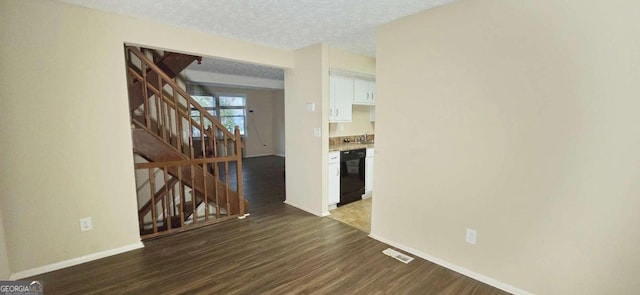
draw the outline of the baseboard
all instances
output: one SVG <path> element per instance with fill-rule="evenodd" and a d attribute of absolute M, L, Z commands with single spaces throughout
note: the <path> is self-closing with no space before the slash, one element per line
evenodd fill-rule
<path fill-rule="evenodd" d="M 472 271 L 465 268 L 443 260 L 417 250 L 412 248 L 376 235 L 372 233 L 368 236 L 381 242 L 397 248 L 424 259 L 456 272 L 507 292 L 518 295 L 534 295 L 531 293 L 508 284 L 481 274 Z"/>
<path fill-rule="evenodd" d="M 279 154 L 259 154 L 257 155 L 246 155 L 242 158 L 252 158 L 259 157 L 272 156 L 285 157 L 285 155 Z"/>
<path fill-rule="evenodd" d="M 133 244 L 109 250 L 91 254 L 84 256 L 63 261 L 43 266 L 30 269 L 12 274 L 11 273 L 10 280 L 17 280 L 53 271 L 65 268 L 84 263 L 103 258 L 119 254 L 144 247 L 142 241 L 137 243 Z"/>
<path fill-rule="evenodd" d="M 259 157 L 270 156 L 274 155 L 272 154 L 268 153 L 270 154 L 265 154 L 249 155 L 244 155 L 244 158 L 250 158 Z"/>
<path fill-rule="evenodd" d="M 325 213 L 325 212 L 317 212 L 313 210 L 309 210 L 309 209 L 294 203 L 290 202 L 289 200 L 285 200 L 284 203 L 288 205 L 292 206 L 316 216 L 323 217 L 328 215 L 324 215 Z"/>

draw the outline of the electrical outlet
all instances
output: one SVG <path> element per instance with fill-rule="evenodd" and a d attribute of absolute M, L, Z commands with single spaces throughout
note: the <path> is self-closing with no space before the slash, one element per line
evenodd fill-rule
<path fill-rule="evenodd" d="M 322 128 L 314 128 L 314 136 L 316 137 L 320 137 L 322 136 L 321 129 Z"/>
<path fill-rule="evenodd" d="M 80 228 L 81 232 L 92 230 L 92 222 L 91 217 L 80 218 Z"/>
<path fill-rule="evenodd" d="M 466 236 L 465 241 L 470 244 L 474 245 L 476 244 L 477 232 L 476 230 L 467 228 L 466 231 Z"/>

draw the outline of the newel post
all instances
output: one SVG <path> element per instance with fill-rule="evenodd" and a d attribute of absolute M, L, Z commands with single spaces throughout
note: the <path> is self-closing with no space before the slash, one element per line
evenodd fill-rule
<path fill-rule="evenodd" d="M 243 191 L 242 155 L 243 144 L 239 126 L 236 125 L 234 130 L 235 144 L 236 169 L 237 179 L 237 189 L 239 205 L 239 214 L 241 217 L 245 215 L 245 205 Z"/>

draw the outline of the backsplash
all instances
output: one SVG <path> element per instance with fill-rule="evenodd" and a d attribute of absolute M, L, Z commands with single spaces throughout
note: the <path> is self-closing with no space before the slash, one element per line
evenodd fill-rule
<path fill-rule="evenodd" d="M 365 135 L 356 135 L 346 136 L 330 137 L 329 140 L 329 145 L 338 145 L 344 143 L 345 138 L 346 139 L 350 142 L 365 142 L 373 143 L 375 138 L 375 134 L 367 134 Z M 365 137 L 366 135 L 366 139 L 365 141 Z"/>
<path fill-rule="evenodd" d="M 371 106 L 353 105 L 352 114 L 352 118 L 351 122 L 329 123 L 329 136 L 331 137 L 370 134 L 375 134 L 375 123 L 371 121 Z"/>

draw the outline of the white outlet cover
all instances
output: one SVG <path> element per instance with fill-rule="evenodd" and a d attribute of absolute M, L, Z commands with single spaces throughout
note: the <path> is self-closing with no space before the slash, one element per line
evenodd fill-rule
<path fill-rule="evenodd" d="M 322 135 L 322 133 L 321 128 L 314 128 L 314 136 L 317 137 L 321 137 Z"/>
<path fill-rule="evenodd" d="M 85 231 L 92 230 L 92 222 L 91 217 L 80 218 L 80 229 L 82 232 Z"/>
<path fill-rule="evenodd" d="M 466 231 L 466 235 L 465 240 L 467 243 L 475 245 L 476 243 L 477 236 L 477 232 L 476 230 L 467 228 Z"/>

